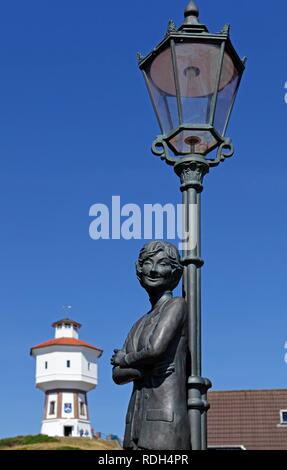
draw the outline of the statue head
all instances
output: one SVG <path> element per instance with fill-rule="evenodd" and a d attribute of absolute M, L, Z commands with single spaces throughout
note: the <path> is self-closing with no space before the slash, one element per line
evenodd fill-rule
<path fill-rule="evenodd" d="M 141 284 L 150 295 L 156 295 L 161 293 L 161 292 L 174 290 L 180 281 L 183 271 L 183 267 L 180 261 L 180 256 L 176 246 L 166 242 L 160 241 L 154 241 L 144 245 L 140 252 L 138 260 L 136 264 L 137 277 Z"/>

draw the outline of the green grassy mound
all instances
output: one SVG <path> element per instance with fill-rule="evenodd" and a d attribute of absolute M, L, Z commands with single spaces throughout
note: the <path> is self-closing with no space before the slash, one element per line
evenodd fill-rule
<path fill-rule="evenodd" d="M 8 438 L 0 439 L 0 449 L 3 448 L 7 448 L 19 446 L 30 445 L 34 444 L 45 443 L 58 442 L 58 438 L 51 437 L 44 435 L 27 435 L 25 436 L 19 436 Z"/>
<path fill-rule="evenodd" d="M 115 440 L 103 440 L 99 439 L 77 438 L 67 437 L 65 438 L 51 437 L 44 435 L 28 435 L 24 436 L 19 436 L 0 439 L 0 450 L 121 450 L 120 444 Z"/>

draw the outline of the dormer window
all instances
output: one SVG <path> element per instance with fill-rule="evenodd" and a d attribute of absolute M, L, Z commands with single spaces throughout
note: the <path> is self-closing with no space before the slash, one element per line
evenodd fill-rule
<path fill-rule="evenodd" d="M 281 410 L 280 413 L 280 424 L 282 425 L 286 425 L 287 427 L 287 410 Z"/>

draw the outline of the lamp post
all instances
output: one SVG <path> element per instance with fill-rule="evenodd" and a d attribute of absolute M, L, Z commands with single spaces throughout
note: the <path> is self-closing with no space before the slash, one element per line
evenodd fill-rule
<path fill-rule="evenodd" d="M 189 344 L 191 359 L 191 368 L 188 380 L 188 409 L 191 433 L 191 450 L 207 450 L 207 411 L 209 407 L 207 400 L 207 392 L 211 385 L 210 380 L 202 378 L 201 355 L 201 269 L 203 265 L 200 244 L 200 201 L 204 177 L 209 171 L 234 153 L 232 141 L 225 135 L 245 65 L 246 59 L 241 60 L 232 45 L 229 35 L 229 25 L 225 25 L 220 33 L 209 33 L 207 27 L 199 22 L 199 12 L 194 2 L 190 1 L 185 10 L 185 21 L 179 29 L 170 20 L 165 38 L 145 57 L 138 53 L 139 66 L 142 71 L 161 132 L 152 145 L 152 152 L 173 167 L 180 179 L 184 210 L 183 225 L 183 233 L 188 235 L 182 253 L 182 262 L 184 266 L 183 294 L 187 301 Z M 195 234 L 192 240 L 191 233 Z"/>

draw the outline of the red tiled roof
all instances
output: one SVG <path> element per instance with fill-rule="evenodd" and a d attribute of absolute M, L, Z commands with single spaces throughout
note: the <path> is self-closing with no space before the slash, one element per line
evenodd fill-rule
<path fill-rule="evenodd" d="M 287 426 L 280 425 L 280 410 L 287 410 L 287 389 L 277 390 L 254 390 L 210 392 L 208 394 L 211 407 L 208 413 L 208 442 L 209 446 L 236 446 L 241 445 L 250 450 L 287 450 Z"/>
<path fill-rule="evenodd" d="M 99 348 L 89 344 L 84 341 L 74 338 L 69 338 L 63 337 L 65 338 L 55 338 L 39 344 L 31 348 L 31 352 L 35 349 L 42 348 L 55 345 L 79 346 L 83 346 L 97 351 L 100 352 L 100 356 L 103 352 L 103 350 Z"/>

